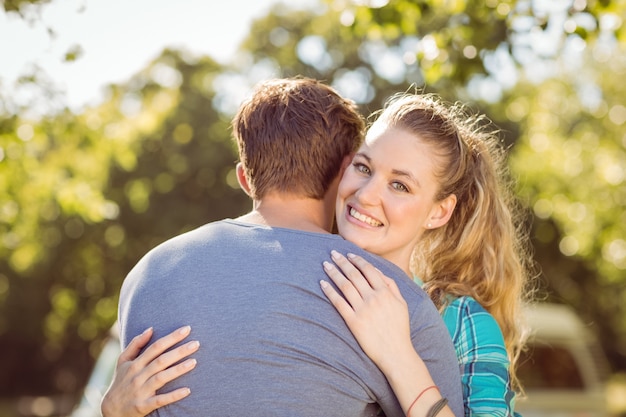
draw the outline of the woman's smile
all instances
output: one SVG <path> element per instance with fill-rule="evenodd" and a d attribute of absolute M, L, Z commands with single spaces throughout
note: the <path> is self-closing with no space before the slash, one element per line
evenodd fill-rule
<path fill-rule="evenodd" d="M 348 205 L 348 213 L 350 217 L 359 221 L 360 222 L 365 223 L 370 226 L 377 227 L 382 227 L 383 223 L 368 215 L 359 211 L 355 207 Z"/>

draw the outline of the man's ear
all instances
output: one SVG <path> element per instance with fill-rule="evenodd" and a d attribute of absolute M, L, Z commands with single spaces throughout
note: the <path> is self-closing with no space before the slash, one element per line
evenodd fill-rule
<path fill-rule="evenodd" d="M 236 166 L 237 181 L 238 180 L 240 186 L 249 197 L 250 195 L 250 187 L 247 178 L 246 178 L 243 166 L 241 162 L 239 162 Z"/>
<path fill-rule="evenodd" d="M 428 229 L 432 229 L 440 227 L 444 225 L 448 222 L 452 215 L 456 206 L 457 199 L 455 194 L 451 194 L 439 202 L 435 204 L 427 221 L 428 224 L 426 225 Z"/>
<path fill-rule="evenodd" d="M 354 153 L 351 153 L 344 157 L 344 158 L 341 165 L 340 173 L 339 177 L 341 178 L 343 175 L 346 169 L 348 168 L 352 161 L 354 157 Z"/>

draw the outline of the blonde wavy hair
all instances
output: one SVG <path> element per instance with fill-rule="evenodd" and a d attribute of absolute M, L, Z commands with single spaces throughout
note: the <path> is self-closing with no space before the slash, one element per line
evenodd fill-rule
<path fill-rule="evenodd" d="M 523 392 L 516 373 L 519 355 L 524 346 L 527 332 L 522 313 L 523 305 L 530 296 L 530 279 L 531 261 L 525 212 L 515 197 L 512 180 L 507 168 L 505 151 L 501 144 L 498 132 L 484 115 L 471 115 L 462 104 L 445 104 L 439 96 L 432 94 L 411 94 L 403 93 L 392 97 L 378 115 L 376 122 L 406 130 L 415 134 L 421 142 L 429 145 L 437 157 L 438 167 L 435 175 L 440 185 L 435 199 L 439 201 L 454 193 L 457 199 L 456 206 L 448 223 L 442 227 L 426 230 L 412 253 L 410 271 L 423 280 L 425 289 L 435 304 L 441 309 L 446 306 L 447 296 L 471 296 L 493 316 L 501 328 L 510 362 L 511 385 L 517 392 Z"/>

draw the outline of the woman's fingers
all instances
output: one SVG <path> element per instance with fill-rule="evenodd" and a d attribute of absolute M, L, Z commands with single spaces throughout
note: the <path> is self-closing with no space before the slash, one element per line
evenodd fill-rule
<path fill-rule="evenodd" d="M 189 388 L 180 388 L 173 391 L 167 393 L 155 395 L 155 396 L 148 399 L 143 406 L 142 410 L 141 410 L 144 415 L 146 415 L 155 410 L 169 404 L 173 403 L 182 399 L 188 396 L 191 392 Z"/>
<path fill-rule="evenodd" d="M 322 290 L 332 304 L 342 317 L 346 323 L 350 323 L 354 315 L 354 311 L 350 304 L 326 281 L 322 280 L 321 279 L 320 284 Z"/>
<path fill-rule="evenodd" d="M 188 396 L 190 392 L 188 388 L 179 388 L 169 392 L 157 394 L 157 390 L 195 368 L 197 360 L 187 357 L 197 351 L 200 345 L 198 341 L 190 341 L 173 348 L 178 343 L 187 337 L 190 332 L 190 326 L 184 326 L 160 338 L 151 345 L 141 354 L 137 357 L 137 352 L 148 343 L 153 334 L 152 329 L 148 329 L 141 335 L 135 337 L 120 356 L 113 380 L 102 401 L 101 406 L 102 414 L 106 417 L 122 416 L 127 417 L 141 417 L 164 405 L 170 404 Z"/>
<path fill-rule="evenodd" d="M 324 269 L 326 273 L 337 287 L 349 304 L 352 309 L 356 310 L 360 308 L 362 304 L 373 297 L 376 291 L 387 291 L 388 287 L 383 278 L 384 277 L 380 271 L 361 257 L 355 255 L 349 254 L 350 260 L 336 251 L 332 251 L 331 256 L 336 266 L 328 262 L 324 262 Z M 341 308 L 340 314 L 346 319 L 346 307 L 340 304 L 340 300 L 330 300 L 338 309 Z"/>
<path fill-rule="evenodd" d="M 183 387 L 166 393 L 153 395 L 146 398 L 139 398 L 137 395 L 126 403 L 121 402 L 115 405 L 116 408 L 110 407 L 103 402 L 102 410 L 103 412 L 103 417 L 135 417 L 146 416 L 157 409 L 180 400 L 188 396 L 191 392 L 189 388 Z"/>
<path fill-rule="evenodd" d="M 381 275 L 382 278 L 384 282 L 387 287 L 392 293 L 396 298 L 403 299 L 403 297 L 400 291 L 396 282 L 392 279 L 384 275 Z"/>
<path fill-rule="evenodd" d="M 197 363 L 196 359 L 191 358 L 167 369 L 159 372 L 146 381 L 145 385 L 145 389 L 152 393 L 154 393 L 168 383 L 193 370 Z M 179 393 L 175 395 L 166 397 L 165 399 L 175 397 L 176 399 Z M 148 399 L 151 400 L 156 397 L 160 397 L 160 395 L 156 395 Z M 158 402 L 159 406 L 166 405 Z"/>
<path fill-rule="evenodd" d="M 382 272 L 358 255 L 348 254 L 348 258 L 335 251 L 331 251 L 331 257 L 343 274 L 354 286 L 364 298 L 367 296 L 372 289 L 386 289 L 386 285 L 382 278 Z"/>
<path fill-rule="evenodd" d="M 367 280 L 371 287 L 375 289 L 384 288 L 386 284 L 383 278 L 386 278 L 378 268 L 377 268 L 360 256 L 348 252 L 347 257 L 352 264 L 356 266 L 356 267 L 360 272 Z"/>
<path fill-rule="evenodd" d="M 150 328 L 141 335 L 133 339 L 127 348 L 123 351 L 118 360 L 118 364 L 116 372 L 120 374 L 119 379 L 128 380 L 134 380 L 136 384 L 145 385 L 146 390 L 155 391 L 165 384 L 156 385 L 154 377 L 171 366 L 198 350 L 200 344 L 196 341 L 189 342 L 174 349 L 167 351 L 190 334 L 190 326 L 184 326 L 160 338 L 149 346 L 143 353 L 137 356 L 135 352 L 147 343 L 145 339 L 152 335 L 152 329 Z"/>
<path fill-rule="evenodd" d="M 335 261 L 341 269 L 329 262 L 324 262 L 323 266 L 326 273 L 341 293 L 349 305 L 353 310 L 357 310 L 373 291 L 366 279 L 360 273 L 355 267 L 348 262 L 346 258 L 334 256 Z M 342 315 L 345 319 L 344 313 Z"/>
<path fill-rule="evenodd" d="M 148 376 L 145 386 L 149 391 L 153 392 L 161 388 L 169 382 L 188 372 L 194 368 L 196 364 L 196 359 L 188 359 L 174 366 L 171 366 L 197 351 L 200 345 L 198 341 L 191 341 L 157 357 L 146 369 L 145 371 Z"/>
<path fill-rule="evenodd" d="M 191 333 L 191 326 L 183 326 L 160 338 L 150 345 L 139 357 L 137 362 L 142 366 L 146 366 L 163 353 L 184 339 Z"/>
<path fill-rule="evenodd" d="M 153 333 L 153 328 L 151 327 L 143 331 L 140 335 L 134 337 L 126 348 L 123 350 L 118 358 L 118 365 L 124 362 L 130 361 L 136 359 L 139 354 L 141 350 L 149 341 Z"/>
<path fill-rule="evenodd" d="M 349 291 L 353 288 L 359 293 L 360 297 L 365 298 L 367 294 L 372 288 L 370 284 L 358 268 L 354 265 L 343 255 L 335 251 L 331 251 L 331 257 L 339 271 L 341 277 L 337 277 L 339 282 L 333 280 L 342 291 L 347 298 L 350 298 L 350 293 L 346 293 L 344 290 L 344 285 Z M 343 277 L 347 282 L 345 282 L 340 278 Z M 348 281 L 351 285 L 348 285 Z"/>

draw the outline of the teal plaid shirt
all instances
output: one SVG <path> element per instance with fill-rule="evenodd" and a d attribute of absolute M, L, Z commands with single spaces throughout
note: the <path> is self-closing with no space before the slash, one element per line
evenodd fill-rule
<path fill-rule="evenodd" d="M 473 297 L 463 296 L 455 299 L 451 298 L 449 303 L 442 312 L 442 316 L 453 342 L 459 363 L 461 375 L 465 417 L 522 417 L 519 413 L 514 413 L 515 395 L 510 386 L 509 367 L 510 363 L 505 346 L 503 335 L 494 317 L 481 306 Z M 421 286 L 423 282 L 415 276 L 413 280 Z"/>
<path fill-rule="evenodd" d="M 510 364 L 504 342 L 502 333 L 494 317 L 483 308 L 476 300 L 468 296 L 463 296 L 453 300 L 442 312 L 442 316 L 452 338 L 461 370 L 465 415 L 466 417 L 493 416 L 499 417 L 520 416 L 514 412 L 515 394 L 510 388 L 509 368 Z"/>

